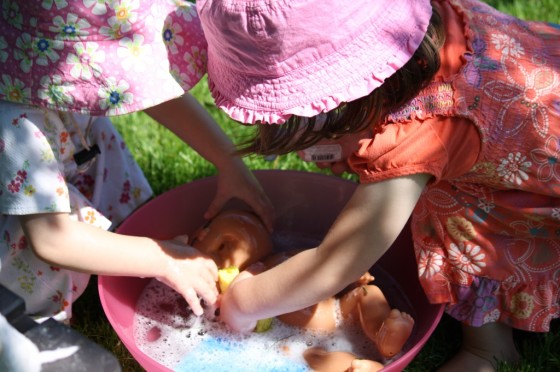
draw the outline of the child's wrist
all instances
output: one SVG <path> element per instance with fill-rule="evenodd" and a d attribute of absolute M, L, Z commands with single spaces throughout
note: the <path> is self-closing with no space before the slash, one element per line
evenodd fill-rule
<path fill-rule="evenodd" d="M 160 248 L 157 254 L 152 259 L 152 265 L 155 271 L 153 274 L 154 278 L 169 285 L 168 277 L 169 273 L 174 272 L 176 265 L 175 260 L 167 251 L 166 242 L 161 240 L 154 240 Z"/>
<path fill-rule="evenodd" d="M 237 174 L 241 173 L 250 172 L 249 169 L 240 157 L 236 156 L 227 157 L 227 161 L 221 164 L 215 164 L 217 170 L 219 174 Z"/>
<path fill-rule="evenodd" d="M 225 312 L 222 306 L 222 316 L 225 316 L 225 322 L 237 331 L 246 332 L 251 332 L 255 327 L 258 319 L 254 319 L 250 314 L 243 312 L 238 301 L 239 297 L 234 295 L 235 289 L 235 285 L 234 285 L 224 294 L 224 298 L 222 300 L 222 304 L 226 304 L 226 308 Z"/>

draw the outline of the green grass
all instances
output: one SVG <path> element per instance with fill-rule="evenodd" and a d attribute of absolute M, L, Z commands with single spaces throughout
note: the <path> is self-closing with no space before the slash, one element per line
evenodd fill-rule
<path fill-rule="evenodd" d="M 157 195 L 184 183 L 215 174 L 213 167 L 164 128 L 155 123 L 142 112 L 114 119 L 115 123 L 147 177 Z M 80 332 L 111 351 L 119 358 L 124 372 L 143 370 L 127 351 L 109 324 L 100 305 L 97 290 L 97 282 L 95 276 L 83 296 L 76 302 L 73 326 Z M 523 357 L 523 363 L 515 368 L 507 365 L 500 366 L 500 371 L 560 371 L 560 320 L 554 320 L 552 324 L 552 331 L 546 334 L 535 334 L 524 332 L 516 332 L 515 337 Z M 429 341 L 413 362 L 407 367 L 406 371 L 429 371 L 442 363 L 458 350 L 460 339 L 459 325 L 445 315 Z M 542 20 L 560 24 L 560 0 L 488 0 L 487 2 L 501 10 L 528 20 Z M 206 108 L 229 136 L 237 142 L 249 135 L 253 129 L 235 124 L 222 112 L 216 109 L 203 80 L 192 92 Z M 271 162 L 258 157 L 251 157 L 244 159 L 251 169 L 295 169 L 315 172 L 320 171 L 312 164 L 303 162 L 294 154 L 279 157 Z"/>

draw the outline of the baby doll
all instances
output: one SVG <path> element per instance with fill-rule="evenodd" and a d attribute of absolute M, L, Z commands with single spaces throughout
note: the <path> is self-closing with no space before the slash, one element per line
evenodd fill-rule
<path fill-rule="evenodd" d="M 255 263 L 261 261 L 266 269 L 276 266 L 299 251 L 295 250 L 282 252 L 272 255 L 272 242 L 269 232 L 257 216 L 249 212 L 237 210 L 229 210 L 221 213 L 196 232 L 192 243 L 193 247 L 213 258 L 219 268 L 234 266 L 244 269 Z M 374 342 L 383 357 L 391 357 L 399 353 L 412 331 L 414 322 L 410 315 L 391 308 L 379 287 L 369 284 L 373 279 L 372 274 L 366 273 L 338 295 L 342 317 L 351 321 L 359 321 L 362 329 L 368 338 Z M 335 312 L 336 298 L 330 297 L 313 306 L 276 317 L 286 324 L 309 329 L 331 331 L 336 328 Z M 327 371 L 342 364 L 345 370 L 358 357 L 346 352 L 328 352 L 319 348 L 310 348 L 303 354 L 310 367 L 317 371 Z M 384 367 L 381 363 L 370 361 L 359 361 L 365 370 L 376 370 Z"/>
<path fill-rule="evenodd" d="M 336 297 L 339 301 L 340 311 L 344 320 L 359 321 L 362 329 L 368 338 L 373 341 L 382 356 L 388 358 L 392 357 L 399 353 L 412 332 L 414 321 L 409 314 L 391 308 L 386 298 L 378 286 L 370 284 L 375 278 L 367 271 L 353 284 L 339 293 Z M 333 331 L 336 327 L 335 309 L 336 303 L 335 298 L 330 297 L 310 307 L 293 312 L 276 316 L 284 323 L 295 326 L 318 330 Z M 299 250 L 290 250 L 269 257 L 263 261 L 267 269 L 275 266 L 299 252 Z"/>

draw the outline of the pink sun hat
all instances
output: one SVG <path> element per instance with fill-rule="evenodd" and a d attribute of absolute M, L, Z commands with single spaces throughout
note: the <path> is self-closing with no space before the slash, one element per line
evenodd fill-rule
<path fill-rule="evenodd" d="M 74 111 L 96 116 L 125 114 L 147 108 L 182 95 L 195 85 L 206 72 L 206 44 L 195 6 L 184 0 L 118 0 L 112 1 L 82 0 L 54 0 L 34 1 L 4 1 L 0 22 L 0 99 L 64 111 Z"/>
<path fill-rule="evenodd" d="M 197 0 L 196 4 L 208 44 L 208 75 L 209 87 L 217 105 L 235 120 L 245 123 L 282 123 L 292 115 L 310 117 L 333 109 L 341 104 L 367 95 L 407 62 L 419 46 L 427 30 L 432 11 L 430 0 L 355 0 L 351 1 L 327 0 Z"/>

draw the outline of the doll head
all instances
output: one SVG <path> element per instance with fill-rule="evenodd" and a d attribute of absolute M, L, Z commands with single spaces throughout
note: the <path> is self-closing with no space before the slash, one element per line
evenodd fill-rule
<path fill-rule="evenodd" d="M 241 210 L 226 210 L 219 214 L 196 232 L 191 243 L 192 246 L 213 259 L 219 268 L 223 268 L 231 266 L 236 266 L 242 270 L 254 263 L 269 255 L 272 251 L 272 240 L 269 232 L 261 220 L 253 213 Z"/>

